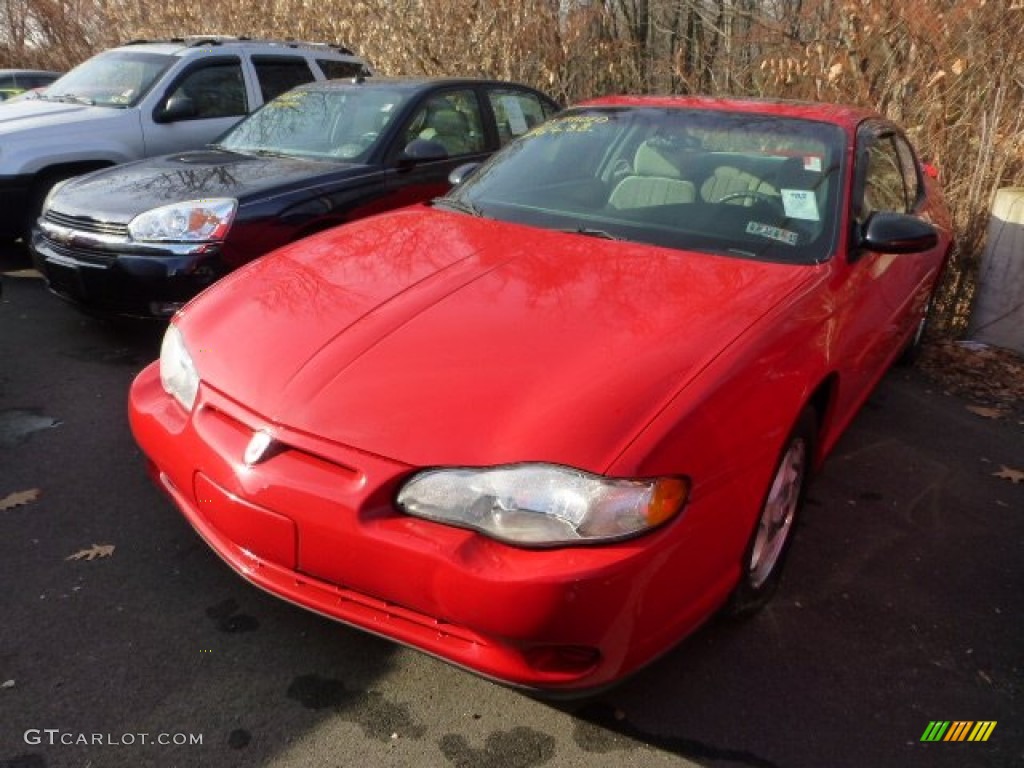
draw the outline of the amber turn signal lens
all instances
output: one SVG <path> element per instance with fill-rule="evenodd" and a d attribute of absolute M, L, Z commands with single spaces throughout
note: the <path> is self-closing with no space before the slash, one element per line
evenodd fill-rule
<path fill-rule="evenodd" d="M 647 521 L 652 526 L 660 524 L 671 518 L 680 510 L 687 500 L 689 492 L 689 483 L 685 478 L 665 477 L 658 480 L 653 490 L 648 508 Z"/>

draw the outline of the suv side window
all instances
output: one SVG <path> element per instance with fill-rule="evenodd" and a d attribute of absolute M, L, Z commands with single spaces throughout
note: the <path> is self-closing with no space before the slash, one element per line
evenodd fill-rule
<path fill-rule="evenodd" d="M 172 98 L 184 96 L 191 99 L 196 109 L 196 118 L 214 118 L 246 115 L 247 103 L 244 80 L 240 62 L 236 60 L 218 62 L 202 65 L 188 73 L 171 94 Z"/>
<path fill-rule="evenodd" d="M 257 74 L 264 104 L 277 96 L 299 85 L 314 81 L 315 77 L 304 57 L 263 55 L 254 55 L 251 59 Z"/>
<path fill-rule="evenodd" d="M 473 89 L 464 89 L 441 93 L 430 98 L 417 111 L 407 127 L 404 145 L 417 138 L 435 141 L 443 145 L 451 157 L 483 151 L 485 146 L 479 103 Z"/>
<path fill-rule="evenodd" d="M 547 116 L 544 105 L 536 95 L 528 92 L 509 89 L 491 89 L 488 93 L 490 105 L 495 116 L 497 131 L 499 139 L 499 146 L 503 146 L 513 139 L 525 134 L 531 129 L 545 120 Z"/>
<path fill-rule="evenodd" d="M 903 173 L 903 167 L 891 136 L 884 136 L 873 142 L 868 148 L 868 164 L 865 179 L 862 213 L 864 217 L 875 211 L 883 211 L 905 213 L 909 211 L 910 206 L 907 195 L 907 189 Z"/>
<path fill-rule="evenodd" d="M 317 63 L 327 79 L 347 79 L 367 74 L 364 66 L 360 62 L 340 61 L 336 60 L 316 59 Z"/>

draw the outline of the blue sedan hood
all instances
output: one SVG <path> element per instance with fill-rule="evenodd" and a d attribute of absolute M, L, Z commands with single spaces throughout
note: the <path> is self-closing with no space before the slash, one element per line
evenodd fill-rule
<path fill-rule="evenodd" d="M 126 223 L 139 213 L 163 205 L 202 198 L 229 197 L 239 200 L 239 204 L 300 188 L 362 176 L 370 172 L 369 166 L 342 162 L 270 155 L 258 156 L 212 149 L 163 156 L 105 169 L 74 179 L 62 188 L 52 202 L 53 208 L 65 215 L 93 217 L 106 221 Z"/>

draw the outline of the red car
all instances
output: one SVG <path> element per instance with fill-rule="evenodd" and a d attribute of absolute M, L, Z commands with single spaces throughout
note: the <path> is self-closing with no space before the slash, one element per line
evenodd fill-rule
<path fill-rule="evenodd" d="M 308 609 L 403 643 L 507 684 L 557 694 L 586 692 L 611 684 L 662 654 L 721 608 L 746 613 L 766 602 L 776 585 L 808 480 L 891 363 L 918 340 L 931 294 L 951 246 L 950 221 L 938 190 L 900 129 L 874 113 L 834 105 L 686 98 L 613 97 L 587 102 L 538 127 L 481 166 L 456 168 L 448 197 L 332 230 L 286 247 L 228 277 L 181 310 L 167 330 L 159 362 L 142 371 L 130 391 L 130 423 L 155 477 L 210 546 L 252 584 Z"/>

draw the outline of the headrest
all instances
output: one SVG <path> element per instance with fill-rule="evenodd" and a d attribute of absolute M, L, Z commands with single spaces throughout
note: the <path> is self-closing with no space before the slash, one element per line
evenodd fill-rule
<path fill-rule="evenodd" d="M 432 127 L 440 134 L 462 134 L 466 133 L 467 120 L 463 114 L 453 109 L 443 109 L 438 111 L 431 115 L 428 125 Z"/>
<path fill-rule="evenodd" d="M 683 177 L 680 168 L 671 158 L 673 147 L 669 144 L 654 140 L 648 140 L 641 143 L 637 149 L 634 159 L 634 173 L 638 175 L 677 179 Z"/>

